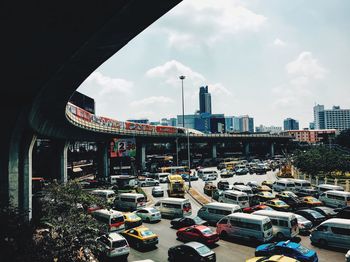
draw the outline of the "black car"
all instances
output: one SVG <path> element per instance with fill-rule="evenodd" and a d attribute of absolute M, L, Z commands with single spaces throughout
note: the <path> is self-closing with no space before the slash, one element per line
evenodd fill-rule
<path fill-rule="evenodd" d="M 312 196 L 316 198 L 320 197 L 319 196 L 319 194 L 317 190 L 313 188 L 301 188 L 297 193 L 297 195 L 301 197 L 308 196 Z"/>
<path fill-rule="evenodd" d="M 307 206 L 302 200 L 296 197 L 288 197 L 282 196 L 279 194 L 277 194 L 276 197 L 281 200 L 283 201 L 290 206 L 292 210 L 296 210 L 302 208 L 306 208 Z"/>
<path fill-rule="evenodd" d="M 304 210 L 299 210 L 295 212 L 296 214 L 300 215 L 309 220 L 312 222 L 313 226 L 317 226 L 318 225 L 327 219 L 327 218 L 318 212 L 314 210 L 310 209 L 302 209 Z"/>
<path fill-rule="evenodd" d="M 246 185 L 242 182 L 234 182 L 233 185 Z"/>
<path fill-rule="evenodd" d="M 184 244 L 183 244 L 169 248 L 168 253 L 168 259 L 170 262 L 174 262 L 181 261 L 181 262 L 188 261 L 194 262 L 198 261 L 199 262 L 206 261 L 215 262 L 216 260 L 216 254 L 205 245 L 198 242 L 189 242 Z"/>
<path fill-rule="evenodd" d="M 229 183 L 227 180 L 220 180 L 217 184 L 217 188 L 220 190 L 225 190 L 227 187 L 228 189 Z"/>
<path fill-rule="evenodd" d="M 320 207 L 315 207 L 311 208 L 311 209 L 316 211 L 323 215 L 328 219 L 333 218 L 335 218 L 337 214 L 332 208 L 323 206 L 318 206 Z"/>
<path fill-rule="evenodd" d="M 192 217 L 194 218 L 188 217 L 176 218 L 171 221 L 170 224 L 171 224 L 173 228 L 177 229 L 179 228 L 186 227 L 194 225 L 208 225 L 208 222 L 204 220 L 197 216 L 198 217 Z"/>
<path fill-rule="evenodd" d="M 346 206 L 348 207 L 345 207 L 339 210 L 336 216 L 338 218 L 350 219 L 350 206 Z"/>

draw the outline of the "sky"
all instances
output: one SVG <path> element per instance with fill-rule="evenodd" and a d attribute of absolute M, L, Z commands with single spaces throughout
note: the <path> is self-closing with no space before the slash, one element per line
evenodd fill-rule
<path fill-rule="evenodd" d="M 94 98 L 96 103 L 96 114 L 121 120 L 145 118 L 156 121 L 182 114 L 180 75 L 184 75 L 185 114 L 192 114 L 199 108 L 198 87 L 208 85 L 212 98 L 212 113 L 223 113 L 227 116 L 249 115 L 254 118 L 255 127 L 261 124 L 268 126 L 283 126 L 283 119 L 290 117 L 299 121 L 301 128 L 308 127 L 309 122 L 313 121 L 313 105 L 322 103 L 327 109 L 337 104 L 343 108 L 350 108 L 350 11 L 350 0 L 252 0 L 248 1 L 234 0 L 184 0 L 137 36 L 90 75 L 77 90 Z"/>

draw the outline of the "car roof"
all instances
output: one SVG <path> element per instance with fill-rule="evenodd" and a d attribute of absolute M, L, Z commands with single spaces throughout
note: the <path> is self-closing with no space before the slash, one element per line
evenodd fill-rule
<path fill-rule="evenodd" d="M 185 245 L 191 247 L 195 249 L 196 249 L 200 247 L 204 246 L 204 244 L 198 242 L 192 241 L 193 242 L 189 242 L 182 245 Z"/>
<path fill-rule="evenodd" d="M 285 247 L 291 248 L 294 249 L 298 248 L 300 245 L 299 243 L 288 241 L 280 241 L 282 242 L 278 242 L 276 246 Z"/>
<path fill-rule="evenodd" d="M 107 234 L 107 238 L 108 238 L 113 241 L 124 240 L 126 239 L 118 233 L 114 232 Z"/>

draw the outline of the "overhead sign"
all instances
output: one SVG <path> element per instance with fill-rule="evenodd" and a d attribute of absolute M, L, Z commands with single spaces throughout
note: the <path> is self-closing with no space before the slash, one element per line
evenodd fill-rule
<path fill-rule="evenodd" d="M 120 139 L 114 138 L 110 143 L 110 156 L 111 158 L 120 157 L 136 157 L 136 143 L 134 138 L 128 139 Z"/>

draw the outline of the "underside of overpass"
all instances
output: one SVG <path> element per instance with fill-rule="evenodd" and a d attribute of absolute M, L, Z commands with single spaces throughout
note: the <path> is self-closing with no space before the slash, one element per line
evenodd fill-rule
<path fill-rule="evenodd" d="M 70 124 L 67 120 L 65 114 L 65 106 L 70 96 L 93 71 L 152 23 L 182 0 L 151 0 L 143 1 L 137 0 L 77 1 L 7 1 L 1 5 L 1 27 L 2 35 L 1 48 L 2 52 L 3 84 L 1 91 L 2 104 L 0 104 L 2 111 L 0 176 L 0 202 L 12 201 L 14 205 L 26 210 L 30 205 L 29 200 L 22 195 L 31 195 L 31 151 L 37 135 L 41 135 L 51 138 L 55 138 L 64 149 L 66 140 L 105 140 L 105 135 L 81 129 Z"/>

